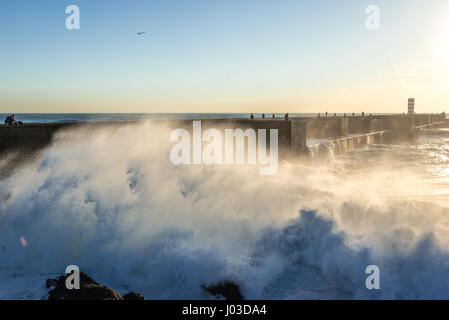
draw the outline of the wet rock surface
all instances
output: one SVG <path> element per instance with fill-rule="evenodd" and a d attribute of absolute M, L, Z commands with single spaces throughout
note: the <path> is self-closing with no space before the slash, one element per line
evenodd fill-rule
<path fill-rule="evenodd" d="M 66 288 L 66 280 L 68 276 L 63 275 L 57 279 L 47 279 L 46 286 L 50 290 L 48 300 L 144 300 L 143 296 L 137 293 L 133 292 L 127 294 L 122 297 L 118 292 L 111 288 L 101 285 L 86 274 L 82 272 L 80 274 L 80 289 L 74 289 L 70 290 Z"/>
<path fill-rule="evenodd" d="M 215 296 L 221 296 L 225 298 L 227 300 L 242 300 L 244 299 L 240 291 L 240 289 L 238 285 L 229 281 L 224 281 L 217 284 L 215 284 L 208 286 L 202 286 L 203 290 Z"/>

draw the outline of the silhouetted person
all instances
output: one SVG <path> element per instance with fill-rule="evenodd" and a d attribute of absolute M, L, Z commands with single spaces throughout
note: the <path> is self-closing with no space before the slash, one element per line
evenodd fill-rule
<path fill-rule="evenodd" d="M 347 117 L 345 112 L 344 114 L 344 118 L 346 118 Z"/>
<path fill-rule="evenodd" d="M 13 114 L 9 115 L 11 116 L 6 117 L 5 121 L 3 122 L 7 125 L 12 126 L 18 126 L 23 124 L 20 120 L 18 123 L 15 119 L 15 115 Z"/>
<path fill-rule="evenodd" d="M 250 118 L 252 120 L 254 120 L 254 115 L 255 114 L 251 113 Z"/>
<path fill-rule="evenodd" d="M 4 125 L 15 126 L 21 126 L 23 125 L 22 121 L 17 121 L 15 120 L 15 116 L 16 115 L 12 114 L 6 118 L 4 122 L 6 124 Z"/>
<path fill-rule="evenodd" d="M 320 118 L 320 113 L 318 113 L 318 118 Z"/>
<path fill-rule="evenodd" d="M 263 112 L 262 117 L 264 120 L 265 118 L 265 114 Z"/>
<path fill-rule="evenodd" d="M 352 116 L 355 117 L 355 113 L 353 111 Z"/>
<path fill-rule="evenodd" d="M 328 116 L 328 112 L 325 113 L 326 117 Z"/>
<path fill-rule="evenodd" d="M 287 112 L 284 117 L 287 122 L 289 119 L 289 115 Z"/>
<path fill-rule="evenodd" d="M 364 112 L 362 112 L 362 118 L 364 116 Z"/>
<path fill-rule="evenodd" d="M 335 118 L 337 116 L 335 112 L 334 115 Z"/>
<path fill-rule="evenodd" d="M 273 113 L 272 118 L 275 119 L 275 114 L 274 115 Z"/>
<path fill-rule="evenodd" d="M 10 115 L 9 117 L 8 115 L 4 121 L 4 124 L 9 125 L 13 125 L 15 121 L 14 119 L 14 115 Z"/>

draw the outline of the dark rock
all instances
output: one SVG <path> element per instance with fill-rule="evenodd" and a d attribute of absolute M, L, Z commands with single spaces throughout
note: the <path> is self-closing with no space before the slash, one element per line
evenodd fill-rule
<path fill-rule="evenodd" d="M 54 279 L 47 279 L 46 282 L 46 288 L 50 288 L 55 287 L 58 285 L 58 280 Z"/>
<path fill-rule="evenodd" d="M 80 271 L 80 289 L 76 289 L 70 290 L 67 289 L 65 283 L 67 276 L 62 276 L 57 279 L 47 279 L 46 284 L 47 288 L 55 287 L 49 291 L 49 296 L 48 300 L 123 300 L 119 293 L 112 289 L 102 285 L 95 281 L 84 273 Z"/>
<path fill-rule="evenodd" d="M 49 300 L 124 300 L 115 290 L 101 285 L 88 284 L 81 286 L 79 290 L 67 290 L 64 286 L 64 290 L 54 290 L 50 292 Z"/>
<path fill-rule="evenodd" d="M 138 293 L 132 292 L 125 294 L 123 297 L 124 300 L 144 300 L 144 296 Z"/>
<path fill-rule="evenodd" d="M 223 281 L 223 282 L 213 285 L 207 286 L 207 287 L 203 285 L 202 288 L 206 291 L 210 293 L 215 296 L 219 295 L 223 296 L 226 300 L 242 300 L 244 299 L 240 292 L 239 286 L 229 281 Z"/>

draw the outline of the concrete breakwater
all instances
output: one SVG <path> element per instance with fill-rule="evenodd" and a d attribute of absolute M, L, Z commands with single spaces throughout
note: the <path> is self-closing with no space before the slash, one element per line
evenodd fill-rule
<path fill-rule="evenodd" d="M 203 128 L 231 129 L 235 128 L 246 129 L 278 129 L 279 135 L 279 153 L 280 157 L 295 155 L 309 155 L 307 141 L 311 139 L 322 139 L 330 142 L 335 146 L 334 153 L 341 153 L 353 149 L 360 145 L 368 143 L 399 143 L 412 140 L 419 129 L 431 126 L 446 126 L 448 122 L 444 113 L 440 114 L 389 115 L 334 117 L 313 117 L 291 118 L 287 121 L 280 119 L 251 120 L 247 119 L 217 119 L 201 120 Z M 115 123 L 109 122 L 107 123 L 64 123 L 42 124 L 26 124 L 22 127 L 0 126 L 0 155 L 13 151 L 29 153 L 41 149 L 50 143 L 58 131 L 82 126 L 89 129 L 104 128 L 114 128 L 129 125 L 137 125 L 133 122 L 121 122 Z M 192 120 L 163 120 L 169 127 L 178 128 L 192 129 Z M 267 136 L 267 145 L 269 145 L 269 140 Z"/>
<path fill-rule="evenodd" d="M 424 128 L 441 126 L 444 127 L 449 125 L 446 115 L 442 114 L 424 114 L 402 115 L 388 115 L 345 117 L 335 117 L 315 118 L 312 120 L 302 119 L 306 124 L 306 139 L 322 139 L 328 141 L 334 154 L 340 154 L 354 149 L 365 144 L 381 144 L 385 143 L 394 144 L 411 141 L 416 137 L 419 130 Z"/>

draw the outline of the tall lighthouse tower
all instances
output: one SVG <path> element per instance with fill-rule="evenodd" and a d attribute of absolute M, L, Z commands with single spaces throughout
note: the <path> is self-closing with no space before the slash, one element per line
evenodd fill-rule
<path fill-rule="evenodd" d="M 408 101 L 408 114 L 413 114 L 415 113 L 414 109 L 415 103 L 415 99 L 413 98 L 409 98 Z"/>

